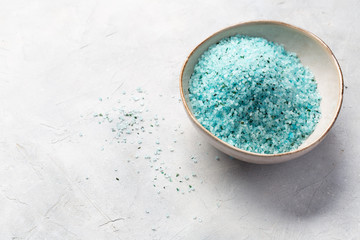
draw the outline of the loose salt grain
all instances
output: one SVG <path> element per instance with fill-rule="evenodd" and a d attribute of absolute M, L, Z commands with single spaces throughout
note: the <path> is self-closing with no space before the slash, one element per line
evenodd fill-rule
<path fill-rule="evenodd" d="M 313 75 L 308 68 L 303 66 L 295 53 L 287 52 L 281 45 L 259 38 L 238 35 L 221 40 L 218 44 L 211 45 L 200 58 L 189 81 L 189 98 L 195 116 L 202 125 L 220 139 L 236 147 L 252 152 L 269 154 L 286 152 L 296 149 L 313 131 L 320 118 L 320 104 L 321 98 L 317 90 L 317 85 Z"/>

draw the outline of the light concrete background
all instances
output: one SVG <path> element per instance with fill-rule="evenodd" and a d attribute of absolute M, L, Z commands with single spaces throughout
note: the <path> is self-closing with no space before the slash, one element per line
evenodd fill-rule
<path fill-rule="evenodd" d="M 164 1 L 114 1 L 75 1 L 15 0 L 0 3 L 0 239 L 238 239 L 360 239 L 360 202 L 359 73 L 360 2 L 355 0 L 332 1 L 255 1 Z M 269 19 L 283 21 L 311 31 L 325 41 L 335 53 L 343 70 L 346 86 L 343 107 L 336 124 L 322 144 L 302 158 L 283 164 L 268 166 L 251 165 L 229 158 L 202 141 L 192 127 L 179 101 L 178 78 L 183 63 L 188 54 L 198 43 L 217 30 L 240 22 L 260 19 Z M 99 124 L 92 114 L 109 111 L 113 108 L 141 109 L 147 131 L 140 136 L 130 134 L 128 143 L 112 141 L 114 122 Z M 156 163 L 144 158 L 149 154 L 152 159 L 157 148 L 163 149 Z M 161 126 L 149 128 L 157 114 Z M 137 87 L 144 89 L 143 94 L 136 91 Z M 189 184 L 196 190 L 189 192 Z M 164 175 L 158 172 L 161 165 Z"/>

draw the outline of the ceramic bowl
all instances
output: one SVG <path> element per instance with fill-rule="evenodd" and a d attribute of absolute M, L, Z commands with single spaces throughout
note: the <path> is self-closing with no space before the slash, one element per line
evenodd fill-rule
<path fill-rule="evenodd" d="M 272 21 L 255 21 L 251 22 L 247 22 L 226 28 L 210 36 L 197 46 L 189 55 L 183 67 L 180 78 L 180 90 L 182 101 L 185 107 L 186 113 L 197 130 L 215 147 L 221 151 L 235 158 L 248 162 L 260 164 L 271 164 L 283 162 L 296 158 L 310 151 L 323 140 L 333 125 L 339 113 L 342 104 L 343 94 L 343 76 L 339 65 L 335 57 L 330 49 L 323 41 L 313 34 L 307 31 L 285 23 Z M 297 54 L 303 65 L 309 67 L 315 78 L 318 84 L 318 89 L 322 98 L 320 106 L 321 112 L 321 118 L 314 131 L 297 149 L 292 151 L 278 154 L 259 154 L 243 150 L 233 146 L 219 139 L 201 125 L 194 116 L 189 99 L 188 94 L 189 81 L 199 57 L 212 45 L 224 38 L 236 35 L 237 34 L 264 38 L 283 45 L 287 51 L 294 52 Z"/>

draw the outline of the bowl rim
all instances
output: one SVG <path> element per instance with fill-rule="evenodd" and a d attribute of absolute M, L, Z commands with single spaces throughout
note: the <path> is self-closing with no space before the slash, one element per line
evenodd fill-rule
<path fill-rule="evenodd" d="M 304 151 L 311 148 L 316 145 L 323 140 L 334 124 L 339 114 L 342 105 L 343 99 L 344 87 L 344 83 L 342 71 L 338 61 L 332 51 L 326 43 L 314 34 L 308 31 L 290 24 L 279 21 L 269 20 L 258 20 L 254 21 L 248 21 L 233 25 L 222 29 L 214 33 L 208 37 L 195 47 L 188 56 L 181 70 L 180 79 L 180 92 L 181 98 L 187 114 L 194 123 L 209 136 L 214 140 L 239 153 L 250 155 L 254 157 L 278 157 L 295 154 Z M 249 24 L 251 25 L 266 24 L 278 25 L 293 29 L 299 31 L 308 36 L 320 44 L 323 48 L 326 51 L 330 54 L 336 66 L 338 73 L 340 77 L 340 87 L 339 98 L 337 106 L 336 113 L 333 118 L 330 125 L 326 129 L 317 140 L 305 147 L 296 149 L 288 152 L 272 154 L 268 154 L 256 153 L 240 149 L 222 140 L 217 137 L 203 126 L 195 117 L 191 112 L 187 103 L 185 99 L 183 88 L 183 77 L 185 68 L 190 58 L 198 48 L 211 38 L 217 35 L 230 29 Z"/>

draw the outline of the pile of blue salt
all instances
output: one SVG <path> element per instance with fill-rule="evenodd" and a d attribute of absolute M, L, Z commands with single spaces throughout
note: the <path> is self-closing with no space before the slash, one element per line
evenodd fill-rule
<path fill-rule="evenodd" d="M 282 46 L 262 38 L 237 35 L 222 40 L 217 44 L 212 45 L 199 59 L 195 67 L 189 83 L 189 96 L 192 109 L 195 116 L 202 125 L 220 139 L 238 148 L 255 153 L 272 154 L 287 152 L 298 148 L 302 143 L 313 131 L 320 118 L 320 104 L 321 98 L 318 92 L 315 78 L 308 68 L 303 66 L 295 53 L 287 52 Z"/>

